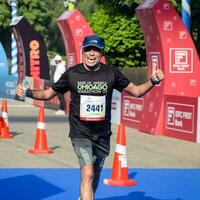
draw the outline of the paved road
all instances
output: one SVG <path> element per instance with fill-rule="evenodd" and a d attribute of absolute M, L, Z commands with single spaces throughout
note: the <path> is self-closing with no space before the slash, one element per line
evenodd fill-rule
<path fill-rule="evenodd" d="M 28 149 L 33 147 L 35 139 L 35 135 L 37 126 L 37 119 L 39 108 L 34 106 L 25 104 L 22 102 L 12 100 L 8 100 L 8 116 L 10 132 L 15 135 L 13 139 L 0 139 L 0 167 L 3 168 L 78 168 L 78 163 L 76 158 L 74 155 L 68 134 L 69 126 L 67 116 L 56 116 L 54 110 L 45 109 L 46 123 L 46 131 L 48 142 L 48 147 L 54 149 L 54 153 L 47 155 L 37 155 L 28 153 Z M 126 128 L 127 152 L 128 166 L 132 168 L 200 168 L 200 144 L 185 141 L 163 136 L 155 136 L 139 132 L 137 129 Z M 105 167 L 112 167 L 113 158 L 115 145 L 115 141 L 117 133 L 117 125 L 113 125 L 112 128 L 114 134 L 113 134 L 111 142 L 111 153 L 105 164 Z M 2 105 L 2 99 L 0 99 L 0 105 Z"/>

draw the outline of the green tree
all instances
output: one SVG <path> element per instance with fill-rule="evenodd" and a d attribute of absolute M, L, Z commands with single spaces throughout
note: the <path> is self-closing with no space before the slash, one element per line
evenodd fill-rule
<path fill-rule="evenodd" d="M 145 64 L 144 59 L 145 55 L 144 42 L 143 35 L 139 27 L 136 17 L 132 16 L 133 17 L 128 17 L 125 15 L 116 15 L 108 10 L 103 6 L 99 6 L 95 13 L 92 14 L 89 19 L 90 24 L 93 28 L 94 32 L 104 37 L 106 42 L 106 50 L 105 48 L 107 62 L 114 65 L 121 67 L 131 67 L 144 66 Z"/>
<path fill-rule="evenodd" d="M 42 38 L 43 38 L 47 47 L 48 51 L 49 52 L 53 51 L 54 52 L 60 52 L 63 56 L 64 54 L 64 47 L 62 39 L 61 34 L 57 25 L 56 22 L 57 17 L 62 14 L 63 11 L 65 10 L 64 5 L 62 0 L 42 0 L 44 1 L 38 0 L 22 0 L 20 1 L 19 2 L 19 13 L 25 17 L 29 22 L 29 23 L 33 25 L 36 31 L 40 33 Z"/>
<path fill-rule="evenodd" d="M 137 1 L 132 1 L 131 3 L 119 1 L 103 0 L 98 0 L 96 6 L 97 7 L 91 7 L 90 11 L 96 9 L 95 12 L 88 12 L 85 14 L 85 10 L 79 7 L 79 0 L 78 3 L 78 7 L 85 16 L 86 15 L 89 22 L 95 33 L 100 35 L 104 37 L 106 42 L 106 50 L 105 48 L 106 55 L 106 59 L 108 63 L 115 65 L 119 67 L 128 67 L 145 66 L 145 54 L 143 34 L 142 33 L 137 19 L 134 14 L 135 9 L 138 5 Z M 83 4 L 87 2 L 87 0 L 83 0 L 82 3 Z"/>
<path fill-rule="evenodd" d="M 38 0 L 18 0 L 18 11 L 17 16 L 23 15 L 41 36 L 44 39 L 48 52 L 59 52 L 63 55 L 65 54 L 64 47 L 62 39 L 61 34 L 57 25 L 56 22 L 57 17 L 65 10 L 64 5 L 62 0 L 42 0 L 44 1 Z M 4 45 L 5 43 L 6 49 L 10 48 L 10 36 L 9 25 L 11 22 L 11 13 L 10 8 L 6 0 L 3 0 L 0 4 L 0 28 L 1 40 Z M 9 52 L 8 49 L 7 52 Z"/>
<path fill-rule="evenodd" d="M 77 0 L 77 9 L 81 11 L 84 15 L 86 18 L 90 16 L 90 15 L 96 11 L 97 5 L 97 0 Z"/>
<path fill-rule="evenodd" d="M 10 55 L 10 52 L 9 51 L 11 39 L 10 38 L 10 32 L 8 28 L 8 27 L 10 23 L 10 12 L 9 5 L 8 5 L 6 0 L 2 0 L 1 2 L 0 0 L 0 41 L 3 45 L 6 51 L 7 55 Z"/>
<path fill-rule="evenodd" d="M 196 47 L 199 54 L 200 56 L 200 41 L 199 43 L 200 39 L 200 20 L 199 22 L 200 16 L 200 7 L 199 0 L 191 0 L 191 26 L 193 38 L 195 42 Z"/>

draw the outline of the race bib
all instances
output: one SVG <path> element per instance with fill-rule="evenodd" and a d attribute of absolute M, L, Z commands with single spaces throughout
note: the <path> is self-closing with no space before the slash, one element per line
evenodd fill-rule
<path fill-rule="evenodd" d="M 87 121 L 101 121 L 105 120 L 105 96 L 97 96 L 81 95 L 80 100 L 80 120 Z"/>

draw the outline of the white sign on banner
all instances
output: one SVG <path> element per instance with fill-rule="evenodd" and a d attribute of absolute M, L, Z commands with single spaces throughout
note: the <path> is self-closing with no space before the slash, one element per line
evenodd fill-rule
<path fill-rule="evenodd" d="M 169 129 L 186 133 L 190 133 L 193 134 L 194 132 L 194 120 L 195 106 L 190 104 L 186 104 L 170 102 L 166 102 L 166 129 Z"/>
<path fill-rule="evenodd" d="M 193 49 L 191 48 L 170 48 L 170 73 L 193 73 Z"/>
<path fill-rule="evenodd" d="M 111 123 L 118 124 L 122 123 L 121 122 L 121 93 L 119 91 L 115 90 L 114 89 L 112 97 L 111 110 Z"/>

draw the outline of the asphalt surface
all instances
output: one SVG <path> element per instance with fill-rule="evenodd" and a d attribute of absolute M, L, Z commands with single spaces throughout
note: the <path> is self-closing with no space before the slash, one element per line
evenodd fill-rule
<path fill-rule="evenodd" d="M 78 168 L 79 166 L 71 145 L 70 140 L 68 137 L 69 125 L 67 116 L 59 116 L 55 115 L 55 110 L 45 109 L 45 123 L 48 147 L 55 152 L 52 154 L 42 155 L 29 153 L 28 149 L 33 148 L 35 140 L 37 125 L 37 120 L 39 108 L 25 103 L 13 100 L 7 100 L 8 108 L 8 119 L 10 132 L 15 136 L 11 139 L 0 139 L 0 168 Z M 200 144 L 163 136 L 156 136 L 140 132 L 138 130 L 130 128 L 126 128 L 127 154 L 128 166 L 132 168 L 200 168 Z M 118 125 L 112 125 L 113 135 L 111 141 L 111 152 L 105 163 L 105 167 L 111 168 L 112 166 Z M 0 99 L 0 105 L 2 105 L 2 99 Z"/>

